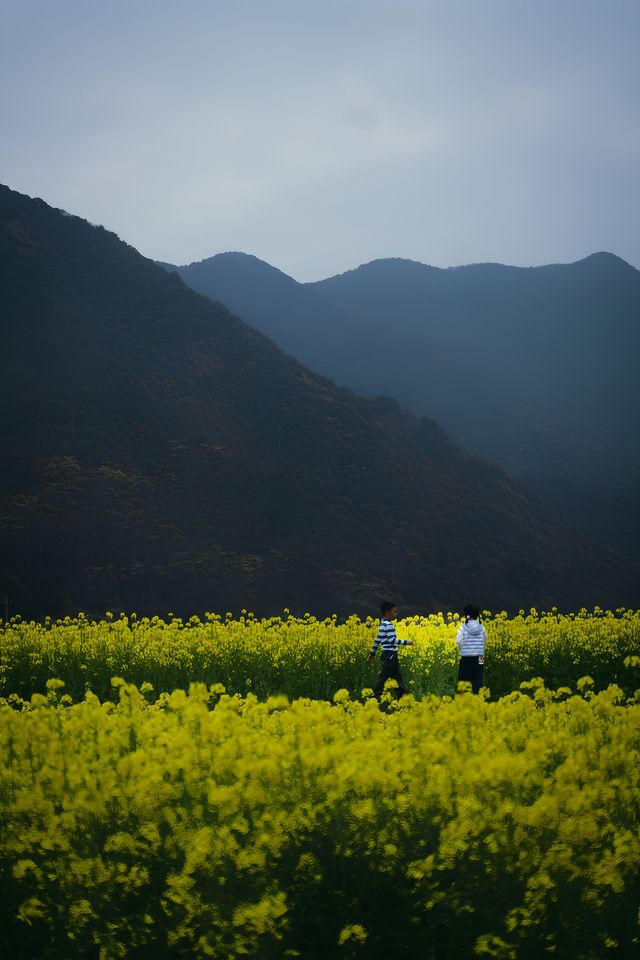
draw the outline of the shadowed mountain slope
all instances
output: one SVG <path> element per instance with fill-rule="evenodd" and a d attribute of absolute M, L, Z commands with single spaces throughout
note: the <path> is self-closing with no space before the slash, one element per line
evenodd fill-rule
<path fill-rule="evenodd" d="M 496 462 L 533 494 L 590 533 L 631 553 L 640 550 L 640 417 L 640 381 L 636 375 L 640 352 L 640 273 L 615 255 L 600 253 L 573 264 L 524 269 L 487 263 L 445 270 L 406 260 L 381 260 L 315 284 L 301 284 L 254 258 L 239 254 L 224 254 L 178 269 L 184 280 L 200 292 L 222 301 L 312 368 L 365 395 L 389 394 L 418 413 L 434 417 L 457 443 Z"/>
<path fill-rule="evenodd" d="M 404 414 L 393 400 L 367 401 L 312 373 L 226 309 L 197 294 L 107 231 L 0 187 L 0 284 L 6 352 L 2 391 L 5 465 L 0 482 L 0 578 L 16 612 L 31 614 L 127 609 L 154 612 L 251 608 L 263 614 L 289 607 L 298 612 L 369 612 L 384 594 L 417 611 L 458 605 L 471 599 L 495 607 L 636 603 L 636 569 L 554 521 L 499 470 L 451 445 L 433 421 Z"/>

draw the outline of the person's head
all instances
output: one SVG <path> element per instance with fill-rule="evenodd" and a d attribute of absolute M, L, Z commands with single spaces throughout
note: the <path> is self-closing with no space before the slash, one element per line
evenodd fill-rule
<path fill-rule="evenodd" d="M 393 601 L 385 600 L 387 601 L 383 601 L 380 607 L 380 612 L 383 619 L 392 620 L 396 618 L 398 613 L 397 606 Z"/>
<path fill-rule="evenodd" d="M 473 620 L 478 620 L 480 616 L 480 612 L 477 606 L 473 605 L 468 605 L 464 607 L 464 613 L 466 620 L 475 619 Z"/>

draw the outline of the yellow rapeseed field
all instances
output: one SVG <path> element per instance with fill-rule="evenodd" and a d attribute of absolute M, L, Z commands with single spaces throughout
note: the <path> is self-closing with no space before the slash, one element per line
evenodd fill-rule
<path fill-rule="evenodd" d="M 487 615 L 487 691 L 455 694 L 456 616 L 409 617 L 398 624 L 398 633 L 417 642 L 400 655 L 413 694 L 382 709 L 369 693 L 378 669 L 365 660 L 379 622 L 350 619 L 223 617 L 148 619 L 126 616 L 27 623 L 15 619 L 0 632 L 0 945 L 5 955 L 24 960 L 203 958 L 273 960 L 408 956 L 439 960 L 498 957 L 512 960 L 630 958 L 640 955 L 640 764 L 640 614 L 597 610 L 564 617 L 555 612 Z"/>
<path fill-rule="evenodd" d="M 375 700 L 353 701 L 342 690 L 332 702 L 232 696 L 201 685 L 162 696 L 150 705 L 137 687 L 114 680 L 120 698 L 117 706 L 89 694 L 83 702 L 70 705 L 56 680 L 20 710 L 0 705 L 0 776 L 3 945 L 16 957 L 306 958 L 416 956 L 438 958 L 633 957 L 639 949 L 640 843 L 637 818 L 640 793 L 640 702 L 625 702 L 619 687 L 592 695 L 588 681 L 582 695 L 553 694 L 537 683 L 494 703 L 470 694 L 416 701 L 410 696 L 383 714 Z"/>
<path fill-rule="evenodd" d="M 378 620 L 351 617 L 340 623 L 337 618 L 293 617 L 285 614 L 261 620 L 246 612 L 238 618 L 209 614 L 189 619 L 108 615 L 99 622 L 80 616 L 41 623 L 13 620 L 0 636 L 0 696 L 17 693 L 24 697 L 44 690 L 47 679 L 54 677 L 64 680 L 67 692 L 78 700 L 89 689 L 102 699 L 110 695 L 110 679 L 116 674 L 135 684 L 151 683 L 157 693 L 187 686 L 192 682 L 222 683 L 229 692 L 265 696 L 275 693 L 329 699 L 342 687 L 355 696 L 375 683 L 376 669 L 364 660 L 377 629 Z M 624 667 L 625 658 L 640 654 L 640 611 L 604 611 L 597 609 L 569 615 L 531 611 L 509 618 L 506 613 L 484 614 L 489 639 L 484 679 L 495 698 L 516 689 L 522 681 L 540 676 L 549 687 L 574 686 L 581 676 L 591 675 L 598 690 L 615 681 L 626 690 L 640 686 L 640 672 Z M 417 698 L 426 693 L 454 693 L 456 684 L 458 655 L 455 642 L 458 614 L 442 614 L 411 617 L 398 622 L 398 635 L 414 639 L 415 645 L 402 651 L 402 668 L 410 690 Z"/>

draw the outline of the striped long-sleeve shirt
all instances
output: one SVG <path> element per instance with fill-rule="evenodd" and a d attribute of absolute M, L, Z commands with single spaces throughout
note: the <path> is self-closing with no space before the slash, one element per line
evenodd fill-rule
<path fill-rule="evenodd" d="M 379 645 L 383 653 L 396 652 L 398 645 L 406 645 L 409 641 L 397 637 L 395 626 L 392 622 L 386 619 L 382 619 L 378 633 L 374 641 L 371 651 L 371 655 L 375 655 Z"/>

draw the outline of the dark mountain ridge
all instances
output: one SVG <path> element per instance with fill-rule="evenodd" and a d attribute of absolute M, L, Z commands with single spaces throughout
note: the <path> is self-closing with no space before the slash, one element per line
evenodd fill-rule
<path fill-rule="evenodd" d="M 225 254 L 177 269 L 186 282 L 203 294 L 218 298 L 309 366 L 369 397 L 384 392 L 419 413 L 434 417 L 457 443 L 496 462 L 535 496 L 588 532 L 633 554 L 640 548 L 639 382 L 636 369 L 640 355 L 640 273 L 614 254 L 598 253 L 575 263 L 525 268 L 483 263 L 444 269 L 400 259 L 378 260 L 318 283 L 301 284 L 246 255 Z"/>
<path fill-rule="evenodd" d="M 108 232 L 2 187 L 0 191 L 0 278 L 6 358 L 1 390 L 5 440 L 0 492 L 0 580 L 14 610 L 30 616 L 111 609 L 153 613 L 250 608 L 270 614 L 287 606 L 298 612 L 371 612 L 382 595 L 390 595 L 410 609 L 423 611 L 458 606 L 471 598 L 493 608 L 637 603 L 637 569 L 557 522 L 488 462 L 457 450 L 433 421 L 407 414 L 391 399 L 366 400 L 309 371 L 225 308 L 198 294 Z"/>

